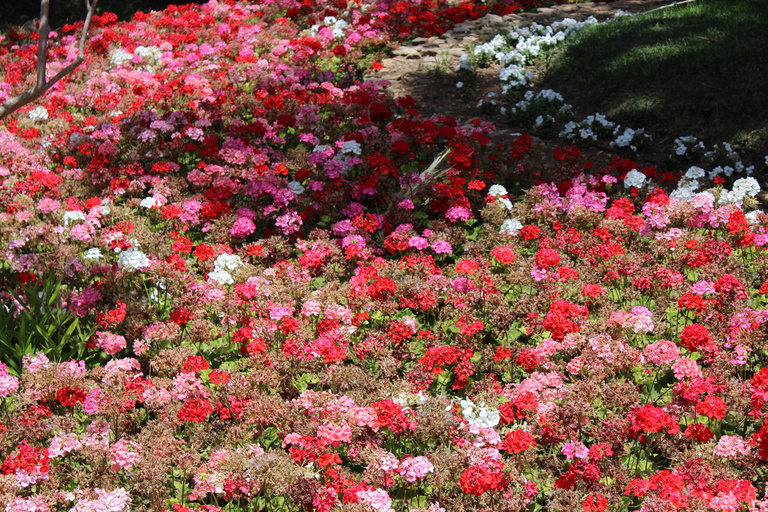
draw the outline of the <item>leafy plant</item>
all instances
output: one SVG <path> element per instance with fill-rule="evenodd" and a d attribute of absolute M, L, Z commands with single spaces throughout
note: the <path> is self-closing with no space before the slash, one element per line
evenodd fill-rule
<path fill-rule="evenodd" d="M 84 325 L 79 318 L 62 304 L 62 281 L 53 279 L 49 276 L 44 276 L 31 285 L 24 286 L 21 294 L 8 290 L 17 304 L 0 308 L 0 356 L 12 374 L 19 376 L 23 368 L 23 356 L 41 351 L 51 359 L 58 361 L 85 358 L 87 341 L 92 337 L 96 330 L 93 326 Z"/>

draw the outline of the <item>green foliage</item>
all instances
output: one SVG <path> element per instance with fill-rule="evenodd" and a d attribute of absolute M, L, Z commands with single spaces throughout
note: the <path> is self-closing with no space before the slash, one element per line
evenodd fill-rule
<path fill-rule="evenodd" d="M 18 304 L 15 307 L 7 304 L 0 307 L 0 358 L 6 365 L 10 373 L 19 376 L 23 368 L 22 359 L 26 354 L 42 352 L 50 359 L 57 361 L 85 359 L 86 343 L 95 333 L 96 328 L 83 322 L 77 316 L 62 305 L 62 282 L 49 276 L 43 276 L 30 286 L 24 286 L 22 295 L 10 290 L 11 294 Z"/>
<path fill-rule="evenodd" d="M 726 140 L 761 149 L 768 147 L 768 124 L 766 116 L 756 114 L 768 110 L 768 98 L 764 93 L 764 85 L 768 80 L 768 60 L 760 57 L 758 49 L 768 45 L 768 3 L 746 0 L 701 0 L 639 16 L 625 17 L 612 22 L 586 28 L 556 51 L 543 79 L 543 86 L 560 92 L 579 110 L 589 114 L 599 111 L 625 126 L 664 129 L 681 136 L 695 133 L 710 143 Z"/>

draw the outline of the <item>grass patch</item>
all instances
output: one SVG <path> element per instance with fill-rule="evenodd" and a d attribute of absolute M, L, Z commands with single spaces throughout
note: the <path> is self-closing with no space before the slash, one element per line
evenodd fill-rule
<path fill-rule="evenodd" d="M 726 141 L 761 150 L 768 149 L 768 60 L 762 55 L 768 44 L 768 2 L 757 0 L 699 0 L 682 5 L 666 8 L 641 16 L 629 17 L 585 29 L 553 55 L 542 80 L 542 85 L 562 93 L 568 102 L 586 115 L 596 112 L 606 114 L 625 126 L 669 131 L 673 135 L 695 135 L 711 143 Z"/>

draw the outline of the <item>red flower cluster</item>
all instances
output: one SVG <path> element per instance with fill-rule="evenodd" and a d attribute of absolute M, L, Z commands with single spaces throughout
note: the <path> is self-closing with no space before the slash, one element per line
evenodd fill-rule
<path fill-rule="evenodd" d="M 78 403 L 82 403 L 85 399 L 87 395 L 86 391 L 84 389 L 77 387 L 66 386 L 59 389 L 56 394 L 56 397 L 60 404 L 65 407 L 73 407 Z"/>
<path fill-rule="evenodd" d="M 177 416 L 179 420 L 193 422 L 202 422 L 206 420 L 209 415 L 213 412 L 213 407 L 208 400 L 200 398 L 191 398 L 184 403 Z"/>
<path fill-rule="evenodd" d="M 524 430 L 515 430 L 508 433 L 505 438 L 503 443 L 501 444 L 501 448 L 511 453 L 520 453 L 532 447 L 536 447 L 536 441 L 533 435 Z"/>
<path fill-rule="evenodd" d="M 502 471 L 503 465 L 499 463 L 500 467 L 493 471 L 486 467 L 482 466 L 472 466 L 463 471 L 459 479 L 459 483 L 464 493 L 479 496 L 489 491 L 503 491 L 509 483 L 509 481 Z"/>
<path fill-rule="evenodd" d="M 26 441 L 22 441 L 22 443 L 5 459 L 0 467 L 4 475 L 9 475 L 14 474 L 20 469 L 30 474 L 40 473 L 41 474 L 48 473 L 49 469 L 49 460 L 48 449 L 44 447 L 34 446 L 30 446 Z"/>
<path fill-rule="evenodd" d="M 552 303 L 549 311 L 542 322 L 542 326 L 551 333 L 552 338 L 559 341 L 563 340 L 566 334 L 580 332 L 580 326 L 574 321 L 581 317 L 586 318 L 590 315 L 586 306 L 580 306 L 568 302 L 564 300 L 557 300 Z"/>
<path fill-rule="evenodd" d="M 712 340 L 709 331 L 703 326 L 699 324 L 692 324 L 684 327 L 681 333 L 681 345 L 692 352 L 698 351 L 698 350 L 711 344 Z"/>

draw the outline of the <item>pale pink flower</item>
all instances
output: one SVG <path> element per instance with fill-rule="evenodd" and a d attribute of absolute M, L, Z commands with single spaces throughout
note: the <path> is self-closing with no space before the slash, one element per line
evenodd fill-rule
<path fill-rule="evenodd" d="M 57 434 L 52 440 L 48 449 L 50 458 L 62 457 L 66 454 L 82 448 L 82 444 L 79 440 L 77 435 L 73 433 L 66 433 L 62 434 Z"/>
<path fill-rule="evenodd" d="M 112 463 L 112 471 L 126 470 L 129 469 L 142 458 L 140 454 L 141 448 L 139 444 L 131 441 L 126 441 L 123 437 L 114 444 L 114 445 L 110 447 L 110 459 Z"/>
<path fill-rule="evenodd" d="M 380 512 L 394 512 L 391 506 L 392 500 L 384 489 L 376 489 L 371 491 L 358 491 L 357 496 L 360 503 L 367 505 L 373 510 Z"/>
<path fill-rule="evenodd" d="M 12 375 L 8 372 L 7 368 L 4 364 L 0 362 L 0 397 L 6 397 L 10 394 L 18 391 L 19 382 L 18 378 Z"/>
<path fill-rule="evenodd" d="M 127 342 L 123 336 L 103 331 L 96 331 L 96 346 L 103 349 L 108 354 L 112 355 L 117 353 L 126 348 Z"/>
<path fill-rule="evenodd" d="M 407 481 L 412 483 L 425 477 L 429 473 L 434 472 L 434 467 L 425 456 L 418 456 L 416 457 L 408 458 L 400 462 L 399 468 L 397 470 L 398 474 L 404 477 Z"/>
<path fill-rule="evenodd" d="M 680 348 L 672 342 L 667 340 L 657 340 L 659 341 L 646 346 L 643 351 L 644 357 L 649 361 L 658 366 L 671 364 L 680 357 Z"/>
<path fill-rule="evenodd" d="M 326 443 L 334 447 L 338 447 L 343 443 L 350 443 L 352 440 L 352 429 L 344 420 L 342 423 L 338 425 L 329 424 L 321 425 L 318 429 L 317 437 Z"/>
<path fill-rule="evenodd" d="M 672 366 L 673 371 L 676 379 L 681 380 L 685 378 L 693 379 L 702 376 L 702 372 L 701 369 L 696 362 L 686 357 L 681 357 Z"/>
<path fill-rule="evenodd" d="M 744 455 L 748 455 L 752 451 L 748 441 L 745 441 L 742 437 L 738 436 L 723 435 L 720 439 L 717 446 L 714 449 L 713 453 L 718 456 L 725 457 L 734 457 L 739 454 Z"/>

